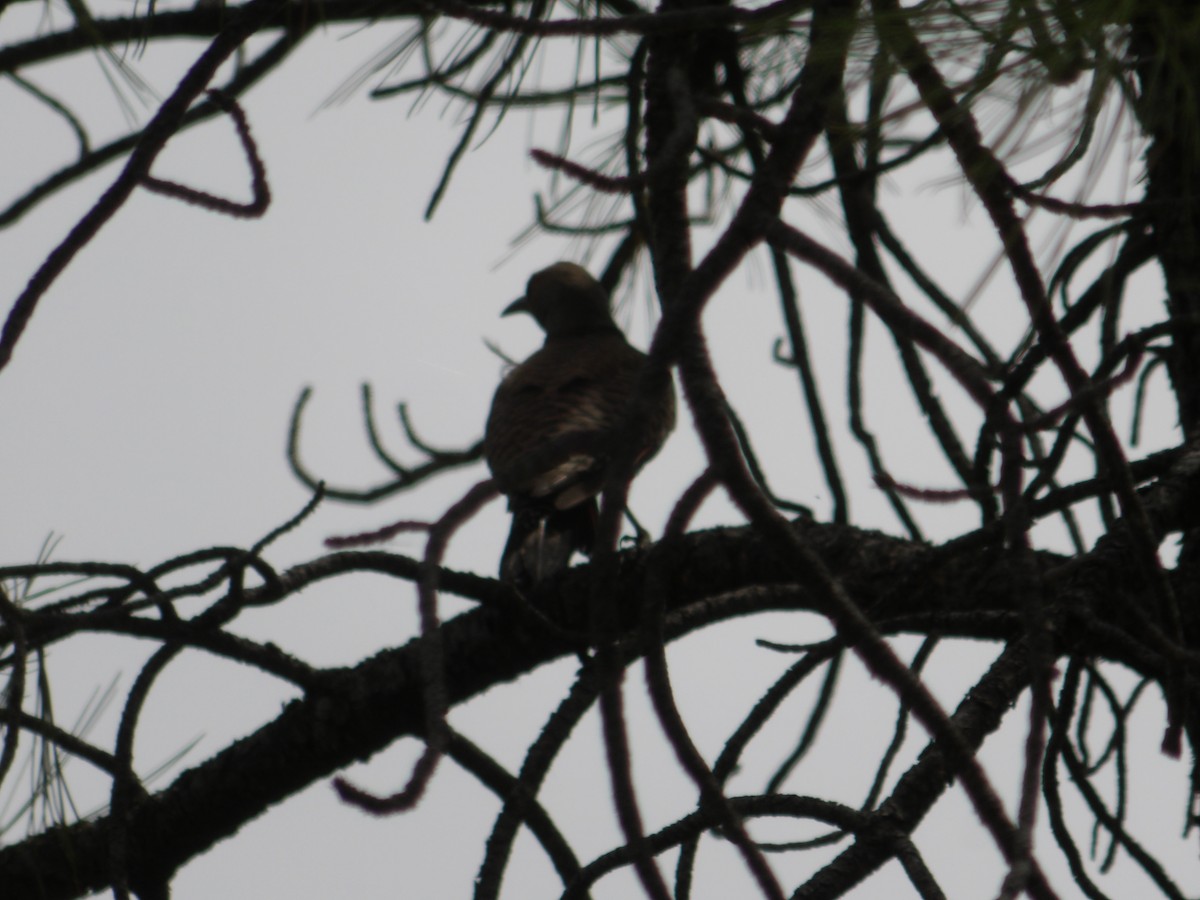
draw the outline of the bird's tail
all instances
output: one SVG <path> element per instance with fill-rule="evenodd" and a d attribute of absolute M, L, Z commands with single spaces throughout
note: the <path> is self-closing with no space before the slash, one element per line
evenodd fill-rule
<path fill-rule="evenodd" d="M 500 578 L 504 581 L 519 587 L 533 587 L 566 569 L 575 550 L 588 552 L 594 543 L 598 508 L 594 498 L 565 510 L 551 509 L 535 506 L 524 506 L 513 509 L 512 528 L 501 559 Z"/>

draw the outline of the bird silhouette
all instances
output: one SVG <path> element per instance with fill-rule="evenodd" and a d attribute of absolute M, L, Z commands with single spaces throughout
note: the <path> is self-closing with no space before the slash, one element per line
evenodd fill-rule
<path fill-rule="evenodd" d="M 530 313 L 546 334 L 542 348 L 508 372 L 496 390 L 485 430 L 484 455 L 500 491 L 507 496 L 514 521 L 500 564 L 501 579 L 522 587 L 533 587 L 566 569 L 575 550 L 589 552 L 594 541 L 598 509 L 596 498 L 619 439 L 634 440 L 637 470 L 657 452 L 675 424 L 675 397 L 670 382 L 649 403 L 638 434 L 622 435 L 646 356 L 629 344 L 613 319 L 606 291 L 584 268 L 562 261 L 531 276 L 524 296 L 509 305 L 502 314 Z"/>

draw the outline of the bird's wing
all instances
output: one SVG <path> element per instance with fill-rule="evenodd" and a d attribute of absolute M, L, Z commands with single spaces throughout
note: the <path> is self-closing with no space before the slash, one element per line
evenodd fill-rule
<path fill-rule="evenodd" d="M 534 498 L 554 498 L 554 506 L 567 509 L 595 493 L 613 434 L 625 415 L 645 357 L 618 334 L 555 339 L 509 373 L 496 391 L 486 430 L 485 456 L 503 493 Z M 576 490 L 569 489 L 599 472 L 596 485 Z"/>

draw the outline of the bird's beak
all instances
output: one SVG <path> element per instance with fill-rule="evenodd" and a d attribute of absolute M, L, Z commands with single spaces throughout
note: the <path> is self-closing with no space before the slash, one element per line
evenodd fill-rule
<path fill-rule="evenodd" d="M 527 298 L 523 296 L 512 302 L 502 311 L 501 316 L 507 316 L 519 313 L 529 313 L 530 309 Z"/>

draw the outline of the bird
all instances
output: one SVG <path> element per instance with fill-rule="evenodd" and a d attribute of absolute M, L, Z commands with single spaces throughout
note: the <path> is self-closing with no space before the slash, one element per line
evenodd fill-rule
<path fill-rule="evenodd" d="M 500 315 L 530 314 L 545 333 L 544 346 L 509 371 L 495 391 L 485 429 L 484 456 L 499 491 L 507 496 L 513 519 L 510 534 L 501 558 L 500 579 L 520 588 L 534 588 L 566 569 L 575 550 L 589 552 L 594 542 L 598 510 L 597 497 L 634 401 L 646 355 L 630 345 L 613 319 L 607 292 L 582 266 L 562 261 L 531 275 L 524 295 L 505 308 Z M 658 452 L 675 423 L 675 394 L 670 379 L 655 396 L 644 398 L 646 412 L 635 436 L 635 473 Z"/>

